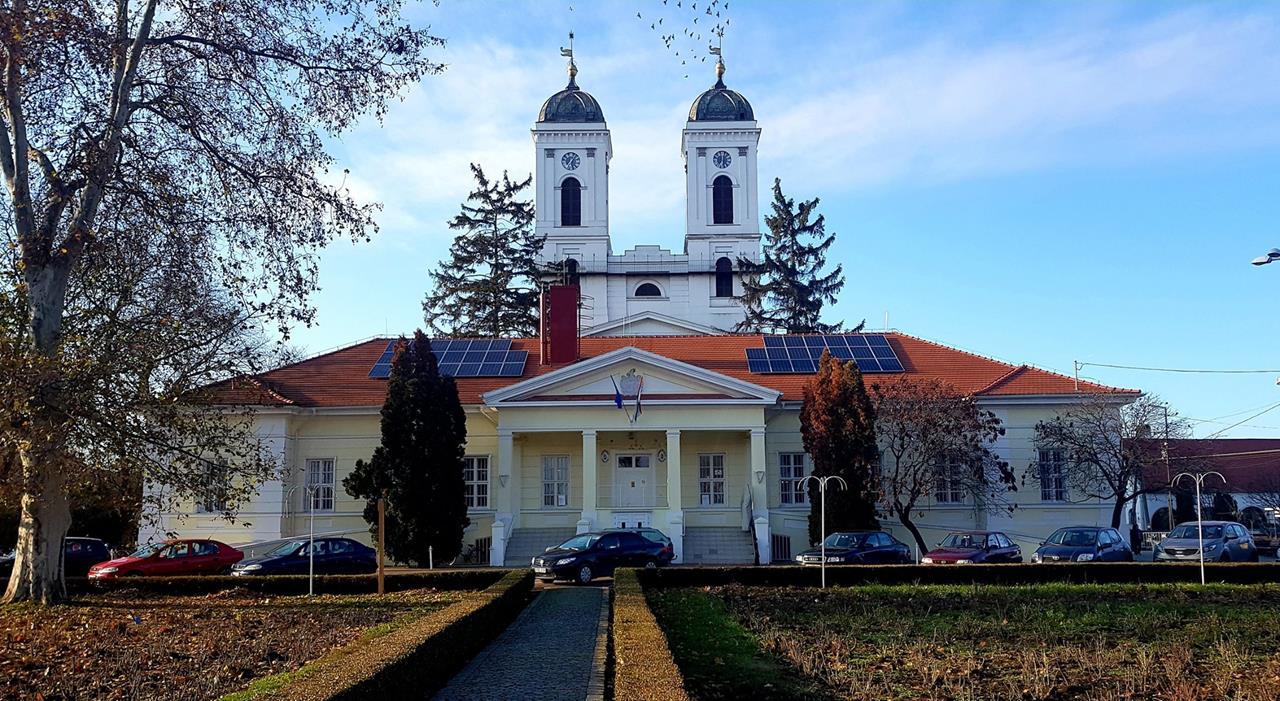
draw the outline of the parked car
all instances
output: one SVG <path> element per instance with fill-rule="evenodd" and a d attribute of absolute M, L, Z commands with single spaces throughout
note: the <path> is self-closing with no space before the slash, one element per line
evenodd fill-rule
<path fill-rule="evenodd" d="M 377 561 L 376 550 L 349 538 L 327 537 L 315 539 L 314 574 L 365 574 L 377 571 Z M 245 560 L 235 565 L 230 572 L 233 576 L 309 574 L 312 560 L 309 539 L 298 539 L 286 542 L 264 556 Z"/>
<path fill-rule="evenodd" d="M 1081 527 L 1061 527 L 1047 538 L 1031 557 L 1031 563 L 1056 562 L 1084 562 L 1095 561 L 1118 562 L 1134 562 L 1134 554 L 1129 544 L 1124 540 L 1116 529 L 1104 527 Z"/>
<path fill-rule="evenodd" d="M 243 553 L 235 548 L 215 540 L 201 539 L 180 539 L 148 544 L 127 556 L 98 563 L 89 568 L 88 577 L 94 580 L 107 580 L 130 576 L 174 576 L 219 574 L 224 573 L 243 558 Z"/>
<path fill-rule="evenodd" d="M 82 577 L 86 576 L 92 565 L 110 558 L 110 551 L 105 542 L 97 538 L 79 537 L 66 537 L 63 542 L 64 548 L 64 574 L 68 577 Z M 16 551 L 0 554 L 0 577 L 6 578 L 11 574 L 16 558 Z"/>
<path fill-rule="evenodd" d="M 1014 544 L 1003 532 L 981 531 L 957 531 L 951 533 L 940 543 L 938 548 L 932 550 L 921 559 L 921 564 L 964 564 L 1019 563 L 1023 560 L 1019 545 Z"/>
<path fill-rule="evenodd" d="M 631 530 L 618 530 L 578 534 L 541 555 L 533 557 L 531 563 L 535 576 L 540 580 L 570 579 L 585 584 L 597 577 L 612 575 L 617 567 L 635 567 L 654 568 L 670 564 L 674 554 L 669 544 L 663 544 Z"/>
<path fill-rule="evenodd" d="M 826 560 L 828 564 L 904 564 L 913 562 L 909 548 L 889 534 L 881 531 L 854 531 L 829 534 L 824 542 L 825 546 Z M 823 548 L 812 548 L 795 555 L 795 561 L 803 566 L 819 566 L 822 562 Z"/>
<path fill-rule="evenodd" d="M 1218 521 L 1184 522 L 1177 526 L 1154 549 L 1154 561 L 1198 561 L 1200 557 L 1200 539 L 1203 535 L 1204 560 L 1216 562 L 1258 562 L 1259 550 L 1252 537 L 1242 524 L 1236 522 Z"/>
<path fill-rule="evenodd" d="M 628 532 L 635 533 L 667 548 L 673 549 L 673 542 L 667 535 L 658 529 L 650 527 L 637 527 L 633 528 L 620 528 L 608 529 L 604 532 Z"/>

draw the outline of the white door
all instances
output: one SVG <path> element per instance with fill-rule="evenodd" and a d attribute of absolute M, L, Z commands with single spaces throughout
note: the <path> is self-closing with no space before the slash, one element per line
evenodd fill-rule
<path fill-rule="evenodd" d="M 650 487 L 653 478 L 650 454 L 645 454 L 618 455 L 616 459 L 615 477 L 618 488 L 618 508 L 646 507 L 650 505 Z"/>

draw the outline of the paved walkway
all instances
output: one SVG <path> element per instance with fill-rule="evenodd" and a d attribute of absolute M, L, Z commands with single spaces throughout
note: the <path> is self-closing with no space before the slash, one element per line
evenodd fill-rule
<path fill-rule="evenodd" d="M 608 622 L 607 589 L 598 587 L 566 587 L 543 590 L 505 631 L 462 670 L 434 697 L 439 701 L 595 701 L 603 699 L 606 646 Z"/>

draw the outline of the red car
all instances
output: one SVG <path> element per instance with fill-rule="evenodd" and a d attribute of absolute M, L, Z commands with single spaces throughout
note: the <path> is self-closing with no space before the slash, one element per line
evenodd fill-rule
<path fill-rule="evenodd" d="M 142 547 L 128 556 L 99 563 L 89 569 L 88 575 L 91 580 L 107 580 L 130 576 L 173 576 L 227 573 L 233 565 L 243 559 L 244 555 L 241 551 L 218 541 L 202 539 L 182 539 L 150 544 Z"/>
<path fill-rule="evenodd" d="M 932 550 L 921 559 L 921 564 L 1021 563 L 1022 559 L 1020 547 L 1013 543 L 1003 532 L 977 531 L 957 531 L 949 534 L 936 549 Z"/>

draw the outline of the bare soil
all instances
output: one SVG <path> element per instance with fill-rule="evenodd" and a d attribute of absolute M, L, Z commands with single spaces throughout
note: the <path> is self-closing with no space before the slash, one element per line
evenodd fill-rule
<path fill-rule="evenodd" d="M 0 607 L 0 699 L 35 699 L 44 701 L 132 699 L 205 700 L 244 688 L 254 679 L 292 670 L 362 636 L 378 635 L 458 599 L 458 592 L 408 591 L 386 595 L 286 596 L 260 594 L 237 590 L 206 595 L 161 597 L 125 591 L 82 595 L 65 605 L 42 607 L 26 604 Z"/>

